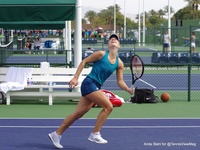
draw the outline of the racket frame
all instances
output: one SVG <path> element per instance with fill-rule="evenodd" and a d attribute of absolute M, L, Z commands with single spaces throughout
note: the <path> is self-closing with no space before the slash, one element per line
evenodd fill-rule
<path fill-rule="evenodd" d="M 136 81 L 136 80 L 140 79 L 143 75 L 144 71 L 144 64 L 141 58 L 142 57 L 137 56 L 139 55 L 134 54 L 131 58 L 130 64 L 130 68 L 132 76 L 132 81 L 131 88 L 133 88 L 133 86 Z M 134 57 L 138 58 L 140 60 L 142 67 L 142 72 L 140 76 L 138 78 L 133 72 L 133 66 L 132 61 L 134 58 Z"/>

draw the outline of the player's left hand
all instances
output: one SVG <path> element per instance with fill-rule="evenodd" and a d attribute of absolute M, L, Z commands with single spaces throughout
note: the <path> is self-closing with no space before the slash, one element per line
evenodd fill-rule
<path fill-rule="evenodd" d="M 134 88 L 128 88 L 127 92 L 130 92 L 128 93 L 133 94 L 135 90 Z"/>

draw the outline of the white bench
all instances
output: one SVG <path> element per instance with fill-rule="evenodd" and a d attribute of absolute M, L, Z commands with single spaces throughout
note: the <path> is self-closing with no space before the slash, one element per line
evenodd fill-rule
<path fill-rule="evenodd" d="M 74 89 L 70 91 L 69 88 L 68 82 L 71 80 L 75 73 L 77 68 L 33 68 L 32 78 L 31 81 L 33 84 L 29 85 L 25 85 L 24 90 L 16 91 L 8 91 L 6 94 L 6 105 L 10 105 L 12 97 L 13 99 L 17 98 L 24 99 L 22 98 L 28 99 L 28 97 L 36 98 L 41 99 L 44 97 L 48 98 L 49 104 L 50 105 L 54 104 L 53 103 L 53 98 L 58 97 L 62 97 L 70 99 L 79 99 L 81 96 L 80 90 L 80 86 L 86 75 L 90 73 L 91 69 L 92 68 L 84 68 L 81 73 L 79 77 L 79 82 L 78 86 Z M 5 78 L 8 68 L 6 68 L 0 67 L 0 83 L 5 81 Z M 54 83 L 54 85 L 51 84 Z"/>

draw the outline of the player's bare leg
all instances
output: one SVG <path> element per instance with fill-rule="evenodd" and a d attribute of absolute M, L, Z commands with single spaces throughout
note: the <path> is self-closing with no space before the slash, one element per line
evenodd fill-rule
<path fill-rule="evenodd" d="M 93 105 L 93 103 L 85 98 L 83 97 L 82 97 L 79 102 L 77 106 L 77 107 L 74 112 L 65 118 L 65 119 L 59 128 L 55 131 L 49 134 L 48 135 L 52 142 L 53 142 L 54 146 L 60 149 L 64 147 L 60 144 L 60 142 L 62 133 L 76 120 L 83 116 L 86 112 L 90 110 L 90 109 Z"/>
<path fill-rule="evenodd" d="M 102 138 L 100 132 L 100 131 L 102 127 L 109 115 L 112 111 L 113 110 L 113 106 L 111 102 L 108 99 L 103 92 L 99 91 L 95 91 L 97 92 L 94 92 L 86 96 L 86 97 L 99 106 L 101 106 L 103 108 L 101 112 L 99 114 L 97 118 L 95 126 L 93 131 L 89 137 L 88 140 L 94 142 L 101 144 L 104 144 L 108 142 L 108 141 Z"/>
<path fill-rule="evenodd" d="M 63 122 L 57 130 L 56 129 L 57 134 L 61 135 L 73 122 L 80 118 L 86 113 L 90 110 L 94 103 L 90 101 L 84 97 L 82 97 L 79 102 L 74 112 L 65 118 Z"/>

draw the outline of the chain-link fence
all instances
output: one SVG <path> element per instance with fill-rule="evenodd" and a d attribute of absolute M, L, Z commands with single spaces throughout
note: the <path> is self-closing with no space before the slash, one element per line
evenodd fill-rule
<path fill-rule="evenodd" d="M 135 87 L 139 88 L 143 88 L 154 89 L 155 93 L 158 97 L 164 92 L 165 92 L 169 93 L 171 97 L 171 101 L 176 102 L 198 101 L 199 101 L 199 99 L 200 93 L 198 92 L 200 88 L 199 86 L 200 82 L 199 80 L 200 74 L 199 76 L 200 70 L 199 65 L 193 65 L 189 64 L 185 65 L 168 65 L 164 64 L 160 65 L 156 64 L 156 65 L 151 64 L 149 65 L 145 65 L 145 70 L 142 79 L 148 83 L 156 87 L 156 89 L 150 86 L 139 80 L 136 81 L 135 86 Z M 115 92 L 119 94 L 119 95 L 127 100 L 130 99 L 130 95 L 123 91 L 118 88 L 117 89 L 117 84 L 115 84 L 115 80 L 113 78 L 113 83 L 108 85 L 106 83 L 106 87 L 113 86 L 115 87 L 115 89 L 109 88 L 116 91 Z M 131 78 L 130 69 L 127 65 L 125 72 L 124 79 L 129 87 L 131 84 Z M 105 81 L 108 82 L 110 81 Z"/>
<path fill-rule="evenodd" d="M 164 92 L 168 92 L 171 97 L 171 101 L 178 102 L 199 101 L 200 93 L 198 92 L 200 83 L 199 77 L 200 69 L 199 71 L 200 63 L 199 46 L 197 41 L 196 46 L 196 53 L 192 53 L 190 50 L 190 44 L 184 45 L 184 41 L 181 36 L 190 37 L 192 32 L 194 31 L 196 36 L 196 40 L 200 39 L 199 38 L 200 34 L 198 30 L 198 26 L 190 26 L 190 28 L 174 28 L 171 30 L 172 34 L 171 33 L 172 38 L 171 51 L 164 53 L 162 44 L 163 42 L 162 35 L 166 29 L 162 28 L 148 30 L 147 35 L 146 43 L 126 44 L 121 44 L 121 48 L 120 48 L 118 53 L 125 66 L 124 79 L 127 85 L 131 86 L 131 81 L 130 60 L 132 55 L 137 54 L 141 57 L 144 62 L 145 66 L 145 71 L 142 79 L 156 87 L 155 91 L 155 95 L 160 96 Z M 45 53 L 41 54 L 28 54 L 26 50 L 24 53 L 15 53 L 14 51 L 20 52 L 17 50 L 7 50 L 3 49 L 5 50 L 0 50 L 1 66 L 4 67 L 14 66 L 33 67 L 39 67 L 41 61 L 46 61 L 50 63 L 51 67 L 73 67 L 74 61 L 74 54 L 72 49 L 72 54 L 71 63 L 67 63 L 68 54 L 68 50 L 58 50 L 55 55 L 54 50 L 45 50 Z M 116 82 L 115 74 L 112 74 L 102 87 L 103 89 L 110 90 L 116 94 L 124 98 L 126 101 L 130 99 L 131 95 L 124 91 L 119 88 Z M 84 54 L 88 47 L 92 47 L 94 51 L 107 49 L 107 44 L 104 43 L 104 41 L 99 41 L 95 44 L 83 44 L 82 59 L 88 56 Z M 135 87 L 142 88 L 153 88 L 140 81 L 135 82 Z M 45 100 L 41 101 L 37 101 L 43 103 Z M 66 101 L 66 99 L 59 100 Z M 162 34 L 157 36 L 158 33 Z"/>

